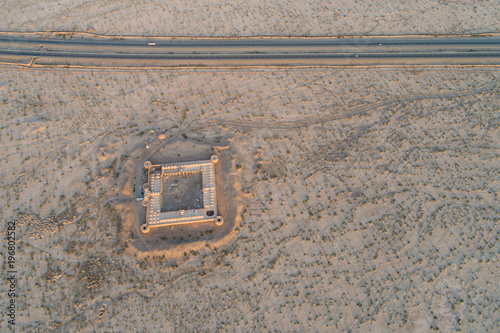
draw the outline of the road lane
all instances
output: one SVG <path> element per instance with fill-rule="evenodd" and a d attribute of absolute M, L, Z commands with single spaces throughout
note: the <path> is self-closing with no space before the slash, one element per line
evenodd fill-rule
<path fill-rule="evenodd" d="M 214 48 L 223 47 L 287 47 L 342 46 L 400 46 L 404 45 L 411 46 L 440 45 L 444 46 L 451 45 L 477 45 L 481 46 L 490 45 L 500 46 L 500 37 L 412 37 L 404 38 L 370 37 L 328 38 L 249 38 L 227 39 L 213 38 L 215 39 L 203 38 L 160 38 L 120 39 L 90 39 L 86 38 L 76 39 L 68 39 L 26 38 L 13 36 L 11 37 L 0 37 L 0 44 L 24 44 L 47 45 L 79 45 L 98 46 L 121 47 L 135 47 L 140 46 L 153 48 L 172 47 L 177 47 L 196 48 L 209 46 Z M 148 45 L 152 43 L 156 45 Z"/>
<path fill-rule="evenodd" d="M 147 54 L 131 54 L 109 53 L 90 53 L 68 52 L 36 51 L 8 51 L 0 50 L 0 54 L 34 57 L 88 58 L 103 59 L 165 59 L 165 60 L 172 59 L 218 59 L 222 60 L 239 59 L 314 59 L 357 58 L 460 58 L 500 57 L 500 52 L 438 52 L 426 53 L 422 52 L 378 53 L 322 53 L 318 54 L 314 53 L 294 54 L 280 53 L 276 54 L 272 53 L 228 54 L 161 54 L 157 53 Z"/>

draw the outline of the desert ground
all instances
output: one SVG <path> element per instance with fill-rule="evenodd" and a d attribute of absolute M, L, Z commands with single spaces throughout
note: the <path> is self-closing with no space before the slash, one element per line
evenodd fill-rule
<path fill-rule="evenodd" d="M 0 31 L 77 31 L 111 35 L 158 36 L 202 36 L 225 37 L 254 36 L 319 36 L 364 35 L 425 34 L 464 34 L 490 32 L 498 32 L 500 28 L 500 8 L 496 0 L 469 1 L 465 0 L 425 0 L 419 1 L 397 0 L 392 1 L 380 0 L 336 0 L 318 1 L 254 0 L 250 1 L 240 0 L 160 1 L 132 1 L 42 0 L 38 1 L 28 0 L 23 1 L 7 0 L 0 3 Z"/>
<path fill-rule="evenodd" d="M 499 254 L 498 229 L 500 180 L 499 71 L 497 67 L 306 68 L 188 69 L 126 69 L 20 68 L 5 65 L 0 70 L 1 121 L 0 198 L 3 220 L 17 222 L 18 312 L 16 330 L 33 332 L 100 331 L 235 331 L 472 332 L 495 331 L 499 324 Z M 225 195 L 226 230 L 208 224 L 192 229 L 180 227 L 162 231 L 161 237 L 147 238 L 139 233 L 140 208 L 135 197 L 145 158 L 182 160 L 215 153 L 224 161 L 216 171 L 225 183 L 217 190 Z M 7 329 L 7 317 L 2 315 L 0 326 Z"/>
<path fill-rule="evenodd" d="M 0 65 L 0 169 L 2 229 L 6 235 L 8 225 L 16 225 L 16 326 L 9 325 L 7 311 L 9 283 L 1 283 L 0 331 L 39 332 L 182 332 L 186 331 L 405 332 L 495 332 L 500 325 L 499 241 L 500 191 L 500 68 L 493 66 L 306 67 L 298 68 L 93 68 Z M 85 32 L 104 35 L 221 37 L 475 34 L 500 31 L 500 7 L 496 1 L 425 0 L 269 1 L 83 1 L 5 1 L 0 4 L 0 32 Z M 145 178 L 143 163 L 148 160 L 158 163 L 210 158 L 215 153 L 221 160 L 216 166 L 218 211 L 224 216 L 224 225 L 205 224 L 164 228 L 143 235 L 139 230 L 146 213 L 137 198 Z M 8 270 L 7 240 L 1 245 L 2 277 Z"/>

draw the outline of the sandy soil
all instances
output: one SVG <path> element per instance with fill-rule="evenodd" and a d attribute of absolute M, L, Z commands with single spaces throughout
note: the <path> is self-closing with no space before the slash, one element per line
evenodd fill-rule
<path fill-rule="evenodd" d="M 4 67 L 0 70 L 1 124 L 0 201 L 4 221 L 16 221 L 18 228 L 19 312 L 17 329 L 27 331 L 163 331 L 182 330 L 239 331 L 358 331 L 363 332 L 494 331 L 498 324 L 499 283 L 498 240 L 500 147 L 498 82 L 500 74 L 497 68 L 467 68 L 277 69 L 214 70 L 204 69 L 148 70 L 23 69 Z M 227 202 L 237 202 L 239 222 L 217 240 L 204 230 L 204 237 L 147 251 L 148 240 L 135 238 L 133 222 L 137 220 L 136 201 L 132 196 L 139 168 L 148 154 L 168 141 L 217 148 L 222 157 Z M 6 328 L 6 317 L 2 315 L 0 325 Z M 158 134 L 165 133 L 168 139 L 158 140 Z M 449 2 L 449 7 L 466 5 Z"/>
<path fill-rule="evenodd" d="M 401 0 L 396 1 L 376 0 L 362 1 L 358 0 L 328 1 L 242 0 L 232 1 L 224 0 L 216 1 L 204 0 L 192 2 L 184 1 L 103 1 L 69 0 L 55 1 L 46 0 L 36 1 L 30 0 L 21 2 L 10 0 L 0 3 L 1 22 L 0 31 L 84 31 L 115 35 L 212 36 L 228 37 L 265 35 L 272 36 L 305 36 L 372 35 L 452 33 L 474 33 L 498 31 L 500 27 L 499 6 L 496 0 L 469 1 L 437 0 L 409 1 Z"/>

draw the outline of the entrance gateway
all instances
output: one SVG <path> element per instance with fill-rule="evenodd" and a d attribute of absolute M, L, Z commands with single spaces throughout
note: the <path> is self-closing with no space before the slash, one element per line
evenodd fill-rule
<path fill-rule="evenodd" d="M 147 208 L 146 221 L 141 227 L 142 233 L 148 233 L 152 227 L 158 227 L 206 222 L 214 222 L 218 226 L 223 225 L 223 217 L 218 215 L 216 197 L 214 164 L 218 162 L 218 155 L 213 155 L 210 160 L 163 164 L 153 164 L 149 161 L 144 162 L 144 167 L 148 172 L 148 183 L 143 185 L 144 193 L 144 199 L 141 204 Z"/>

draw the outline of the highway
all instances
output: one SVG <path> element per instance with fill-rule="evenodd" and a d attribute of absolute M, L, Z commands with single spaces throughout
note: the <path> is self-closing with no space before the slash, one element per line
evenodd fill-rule
<path fill-rule="evenodd" d="M 500 38 L 495 36 L 459 37 L 363 37 L 341 38 L 243 38 L 236 39 L 204 38 L 116 38 L 110 37 L 93 38 L 78 36 L 65 37 L 43 37 L 37 38 L 18 35 L 0 35 L 0 62 L 9 63 L 48 65 L 113 66 L 126 67 L 159 66 L 308 66 L 335 65 L 409 65 L 422 64 L 483 65 L 500 65 Z"/>

